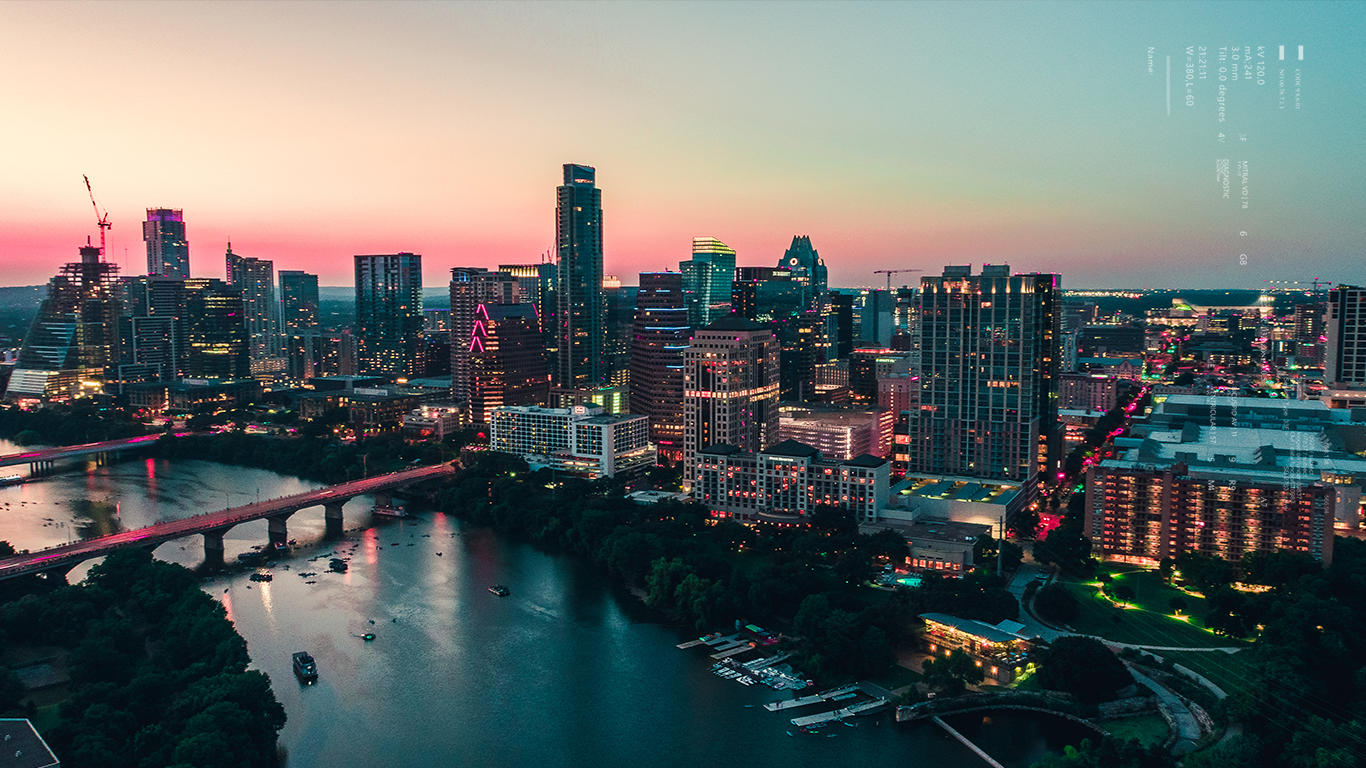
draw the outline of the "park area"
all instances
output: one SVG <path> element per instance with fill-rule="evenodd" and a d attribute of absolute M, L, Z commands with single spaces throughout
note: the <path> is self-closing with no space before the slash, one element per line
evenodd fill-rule
<path fill-rule="evenodd" d="M 1058 581 L 1078 600 L 1078 615 L 1067 623 L 1075 632 L 1098 636 L 1114 642 L 1148 646 L 1209 648 L 1242 646 L 1242 642 L 1205 629 L 1206 603 L 1204 599 L 1166 584 L 1156 571 L 1118 564 L 1102 564 L 1096 579 L 1085 581 Z M 1109 597 L 1103 591 L 1102 574 L 1109 576 Z M 1173 607 L 1173 600 L 1181 609 L 1178 615 Z"/>

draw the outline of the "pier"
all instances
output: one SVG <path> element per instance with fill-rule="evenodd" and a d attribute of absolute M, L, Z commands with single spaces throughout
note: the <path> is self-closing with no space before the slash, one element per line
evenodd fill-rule
<path fill-rule="evenodd" d="M 859 690 L 859 685 L 855 683 L 832 689 L 819 693 L 789 700 L 768 703 L 763 706 L 769 711 L 774 711 L 811 705 L 823 702 L 839 695 Z"/>
<path fill-rule="evenodd" d="M 1003 768 L 1005 767 L 976 745 L 950 726 L 938 716 L 936 715 L 931 719 L 948 733 L 970 749 L 989 765 L 993 768 Z"/>

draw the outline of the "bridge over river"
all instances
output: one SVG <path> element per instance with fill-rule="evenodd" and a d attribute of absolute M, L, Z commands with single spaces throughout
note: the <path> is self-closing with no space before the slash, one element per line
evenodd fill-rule
<path fill-rule="evenodd" d="M 31 474 L 35 476 L 49 473 L 53 470 L 55 462 L 60 459 L 95 456 L 99 460 L 106 459 L 109 455 L 136 449 L 151 447 L 164 434 L 156 433 L 152 434 L 115 440 L 38 450 L 0 456 L 0 467 L 15 466 L 25 464 L 29 465 Z"/>
<path fill-rule="evenodd" d="M 69 571 L 86 560 L 103 556 L 114 550 L 131 546 L 153 548 L 165 542 L 196 534 L 204 537 L 206 565 L 223 565 L 224 533 L 240 523 L 264 518 L 268 520 L 270 544 L 278 546 L 287 543 L 287 520 L 297 510 L 320 505 L 324 507 L 327 535 L 333 537 L 341 535 L 343 522 L 342 509 L 345 503 L 358 495 L 390 491 L 401 486 L 432 478 L 449 476 L 457 470 L 452 462 L 433 466 L 420 467 L 344 483 L 308 492 L 250 504 L 41 550 L 0 559 L 0 580 L 50 570 Z"/>

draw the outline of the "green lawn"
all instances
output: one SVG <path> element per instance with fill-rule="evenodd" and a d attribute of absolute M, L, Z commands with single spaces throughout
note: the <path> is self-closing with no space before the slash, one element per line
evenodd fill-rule
<path fill-rule="evenodd" d="M 922 674 L 898 665 L 892 665 L 887 671 L 870 681 L 888 690 L 892 690 L 918 682 L 923 678 Z"/>
<path fill-rule="evenodd" d="M 1184 594 L 1158 584 L 1156 574 L 1150 574 L 1152 583 L 1143 575 L 1129 573 L 1117 577 L 1116 581 L 1140 585 L 1135 588 L 1139 594 L 1134 607 L 1124 608 L 1114 603 L 1100 593 L 1099 582 L 1059 582 L 1079 600 L 1079 616 L 1068 624 L 1078 633 L 1094 635 L 1116 642 L 1143 645 L 1179 647 L 1219 647 L 1243 645 L 1238 641 L 1206 631 L 1195 615 L 1188 621 L 1175 618 L 1165 606 L 1169 594 Z M 1186 596 L 1192 614 L 1203 617 L 1204 600 Z M 1147 609 L 1138 606 L 1147 604 L 1153 608 Z M 1165 610 L 1157 610 L 1160 604 Z"/>
<path fill-rule="evenodd" d="M 1220 652 L 1206 653 L 1188 651 L 1160 652 L 1162 658 L 1169 658 L 1173 661 L 1204 676 L 1227 693 L 1232 694 L 1242 689 L 1247 685 L 1250 672 L 1251 656 L 1248 651 L 1230 654 Z"/>
<path fill-rule="evenodd" d="M 1169 736 L 1170 730 L 1164 718 L 1156 712 L 1101 722 L 1103 728 L 1120 741 L 1137 740 L 1144 747 L 1161 746 Z"/>

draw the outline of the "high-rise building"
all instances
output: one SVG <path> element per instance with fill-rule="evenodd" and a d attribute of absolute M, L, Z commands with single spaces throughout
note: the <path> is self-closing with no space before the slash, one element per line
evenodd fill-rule
<path fill-rule="evenodd" d="M 295 332 L 318 328 L 319 303 L 318 276 L 298 270 L 282 270 L 278 272 L 283 332 Z"/>
<path fill-rule="evenodd" d="M 399 377 L 419 377 L 425 369 L 421 356 L 421 335 L 423 323 L 421 255 L 409 253 L 381 255 L 355 255 L 356 317 L 358 365 L 360 375 L 389 375 Z"/>
<path fill-rule="evenodd" d="M 99 247 L 87 245 L 79 249 L 80 261 L 66 264 L 49 282 L 47 298 L 43 300 L 24 340 L 16 367 L 9 380 L 5 396 L 10 400 L 33 399 L 63 401 L 84 395 L 99 394 L 106 376 L 113 377 L 118 355 L 118 320 L 121 310 L 116 281 L 117 265 L 101 260 Z"/>
<path fill-rule="evenodd" d="M 494 409 L 506 406 L 541 405 L 548 397 L 549 381 L 540 329 L 536 321 L 534 306 L 529 304 L 499 304 L 481 303 L 475 310 L 476 319 L 469 344 L 469 397 L 471 418 L 476 422 L 489 423 Z"/>
<path fill-rule="evenodd" d="M 450 368 L 452 379 L 452 397 L 457 401 L 469 400 L 470 394 L 470 363 L 472 336 L 478 319 L 476 315 L 480 305 L 521 304 L 521 283 L 512 273 L 501 270 L 492 271 L 479 267 L 456 267 L 451 269 L 450 296 Z"/>
<path fill-rule="evenodd" d="M 1325 334 L 1326 338 L 1324 382 L 1332 389 L 1366 389 L 1366 288 L 1342 285 L 1333 289 L 1328 296 Z"/>
<path fill-rule="evenodd" d="M 785 402 L 812 402 L 816 393 L 817 365 L 826 362 L 826 350 L 828 345 L 823 317 L 814 312 L 808 311 L 773 318 L 768 324 L 773 328 L 780 345 L 780 398 Z"/>
<path fill-rule="evenodd" d="M 593 478 L 610 477 L 620 473 L 654 465 L 657 458 L 654 447 L 648 440 L 647 418 L 637 415 L 606 415 L 600 407 L 579 405 L 571 408 L 546 408 L 531 406 L 497 408 L 492 412 L 490 446 L 492 450 L 515 454 L 523 457 L 533 469 L 551 468 Z"/>
<path fill-rule="evenodd" d="M 827 313 L 827 333 L 831 346 L 831 359 L 847 359 L 854 349 L 854 321 L 853 296 L 847 293 L 830 292 L 827 299 L 829 306 Z"/>
<path fill-rule="evenodd" d="M 710 237 L 697 237 L 693 239 L 691 260 L 680 262 L 689 326 L 700 328 L 731 312 L 731 295 L 736 266 L 736 251 L 718 239 Z"/>
<path fill-rule="evenodd" d="M 204 278 L 168 278 L 149 276 L 122 280 L 121 289 L 125 297 L 126 315 L 120 320 L 121 342 L 119 377 L 121 384 L 174 380 L 183 378 L 228 380 L 247 378 L 251 372 L 242 293 L 221 280 Z"/>
<path fill-rule="evenodd" d="M 279 307 L 276 301 L 273 262 L 252 257 L 246 257 L 233 253 L 229 242 L 225 256 L 227 283 L 241 293 L 250 360 L 253 374 L 284 370 L 283 364 L 275 365 L 282 357 L 280 353 Z"/>
<path fill-rule="evenodd" d="M 1020 481 L 1032 494 L 1037 475 L 1060 464 L 1061 441 L 1057 427 L 1061 282 L 1059 274 L 1011 274 L 1007 265 L 985 265 L 980 275 L 972 276 L 970 267 L 945 267 L 943 275 L 922 277 L 919 344 L 922 356 L 920 408 L 910 418 L 909 451 L 911 471 Z"/>
<path fill-rule="evenodd" d="M 241 293 L 218 279 L 188 278 L 184 280 L 186 345 L 183 373 L 185 378 L 227 380 L 247 378 L 250 374 L 250 359 L 246 326 L 243 320 L 245 313 Z"/>
<path fill-rule="evenodd" d="M 807 309 L 818 311 L 827 294 L 828 287 L 827 278 L 827 271 L 823 261 L 813 247 L 809 235 L 796 235 L 777 266 L 789 270 L 794 281 L 803 285 L 806 290 Z"/>
<path fill-rule="evenodd" d="M 684 486 L 689 489 L 695 477 L 697 451 L 725 442 L 746 452 L 758 452 L 778 440 L 779 342 L 769 327 L 733 314 L 722 318 L 695 332 L 691 343 L 684 351 Z"/>
<path fill-rule="evenodd" d="M 190 276 L 188 243 L 182 209 L 150 208 L 146 210 L 147 219 L 143 224 L 143 235 L 147 250 L 148 275 L 175 278 L 186 278 Z"/>
<path fill-rule="evenodd" d="M 688 348 L 691 329 L 688 324 L 681 274 L 673 272 L 644 272 L 639 275 L 639 292 L 637 297 L 630 368 L 630 412 L 649 416 L 650 439 L 657 444 L 659 452 L 676 461 L 682 457 L 684 441 L 683 436 L 684 349 Z"/>
<path fill-rule="evenodd" d="M 605 334 L 603 352 L 603 378 L 605 386 L 627 388 L 630 384 L 630 361 L 632 350 L 632 334 L 634 311 L 639 288 L 632 286 L 624 286 L 616 275 L 604 277 L 603 290 L 605 310 Z"/>
<path fill-rule="evenodd" d="M 565 164 L 563 185 L 557 188 L 557 328 L 557 361 L 554 379 L 556 386 L 577 389 L 594 387 L 604 383 L 603 347 L 605 340 L 605 305 L 603 297 L 603 216 L 600 191 L 595 185 L 595 168 L 583 165 Z"/>

